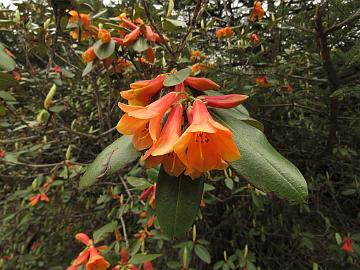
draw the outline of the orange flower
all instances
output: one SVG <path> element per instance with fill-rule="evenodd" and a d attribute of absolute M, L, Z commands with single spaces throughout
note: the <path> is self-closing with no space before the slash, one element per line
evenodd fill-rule
<path fill-rule="evenodd" d="M 44 193 L 40 193 L 38 194 L 37 194 L 33 196 L 29 199 L 30 201 L 29 205 L 34 206 L 40 201 L 47 202 L 49 202 L 49 200 L 48 196 Z"/>
<path fill-rule="evenodd" d="M 268 81 L 266 76 L 258 76 L 255 80 L 256 84 L 261 87 L 265 88 L 270 86 L 269 82 Z"/>
<path fill-rule="evenodd" d="M 6 155 L 6 151 L 2 149 L 0 149 L 0 158 L 4 158 Z"/>
<path fill-rule="evenodd" d="M 139 38 L 141 31 L 140 27 L 136 27 L 133 31 L 126 35 L 123 41 L 124 46 L 125 45 L 128 45 L 134 42 Z"/>
<path fill-rule="evenodd" d="M 209 106 L 219 108 L 226 108 L 226 109 L 235 107 L 239 105 L 247 99 L 248 97 L 247 95 L 233 94 L 228 94 L 230 95 L 212 96 L 199 96 L 198 98 L 204 102 Z"/>
<path fill-rule="evenodd" d="M 226 26 L 228 27 L 218 29 L 216 32 L 216 37 L 220 39 L 223 38 L 230 38 L 235 34 L 231 27 L 230 27 Z"/>
<path fill-rule="evenodd" d="M 149 148 L 158 138 L 160 133 L 161 127 L 161 122 L 163 117 L 165 113 L 176 100 L 178 95 L 174 92 L 170 92 L 158 100 L 145 107 L 140 106 L 128 105 L 119 102 L 119 106 L 125 113 L 120 120 L 117 126 L 117 129 L 120 133 L 130 135 L 134 135 L 133 139 L 133 143 L 136 149 L 140 151 Z"/>
<path fill-rule="evenodd" d="M 146 167 L 154 167 L 156 164 L 163 163 L 164 169 L 169 175 L 173 175 L 178 176 L 185 170 L 185 167 L 173 152 L 173 148 L 175 144 L 181 135 L 183 119 L 183 106 L 179 104 L 174 107 L 170 113 L 166 122 L 163 128 L 159 138 L 145 154 L 141 159 L 146 160 Z"/>
<path fill-rule="evenodd" d="M 150 261 L 145 261 L 143 264 L 144 270 L 153 270 L 153 267 Z"/>
<path fill-rule="evenodd" d="M 128 260 L 128 257 L 129 253 L 127 249 L 128 248 L 122 247 L 120 251 L 121 262 L 123 265 L 127 264 Z"/>
<path fill-rule="evenodd" d="M 77 270 L 78 267 L 73 265 L 70 265 L 69 268 L 68 266 L 66 270 Z"/>
<path fill-rule="evenodd" d="M 343 244 L 341 248 L 342 250 L 349 253 L 353 253 L 354 252 L 352 244 L 353 240 L 349 237 L 344 237 L 343 242 Z"/>
<path fill-rule="evenodd" d="M 149 104 L 151 100 L 151 97 L 159 92 L 163 87 L 163 83 L 165 79 L 165 75 L 160 75 L 155 78 L 151 80 L 146 80 L 140 81 L 130 84 L 130 90 L 123 91 L 120 93 L 122 98 L 128 100 L 129 104 L 132 105 L 140 105 L 144 106 Z"/>
<path fill-rule="evenodd" d="M 80 21 L 82 31 L 81 32 L 81 40 L 85 40 L 89 37 L 91 33 L 90 28 L 90 19 L 89 15 L 81 13 L 79 14 L 76 10 L 72 10 L 68 13 L 70 17 L 68 21 L 68 25 L 72 26 L 74 25 L 78 26 Z M 72 31 L 71 30 L 70 34 L 73 39 L 79 39 L 79 29 L 76 29 Z M 79 17 L 80 14 L 80 18 Z"/>
<path fill-rule="evenodd" d="M 214 90 L 215 90 L 221 87 L 220 86 L 211 80 L 206 78 L 188 77 L 189 78 L 185 79 L 184 84 L 189 86 L 194 89 L 199 91 Z"/>
<path fill-rule="evenodd" d="M 251 12 L 250 16 L 250 20 L 252 21 L 256 21 L 256 19 L 260 20 L 264 17 L 265 13 L 264 9 L 263 9 L 261 1 L 255 1 L 254 6 Z"/>
<path fill-rule="evenodd" d="M 104 270 L 110 267 L 110 266 L 109 262 L 106 261 L 102 255 L 100 255 L 96 248 L 92 246 L 91 248 L 90 246 L 90 256 L 89 260 L 86 265 L 86 270 Z"/>
<path fill-rule="evenodd" d="M 286 88 L 288 93 L 292 93 L 293 89 L 292 85 L 289 83 L 288 83 Z"/>
<path fill-rule="evenodd" d="M 79 233 L 75 235 L 76 239 L 83 243 L 86 247 L 78 256 L 72 263 L 71 267 L 67 268 L 70 269 L 77 269 L 77 267 L 86 264 L 86 270 L 103 270 L 107 269 L 110 265 L 98 251 L 99 250 L 104 249 L 104 247 L 94 247 L 93 242 L 86 234 L 82 233 Z"/>
<path fill-rule="evenodd" d="M 193 65 L 192 64 L 191 70 L 193 75 L 194 74 L 198 72 L 205 72 L 208 68 L 208 66 L 206 64 L 202 63 L 197 63 Z"/>
<path fill-rule="evenodd" d="M 100 29 L 98 33 L 98 40 L 99 38 L 102 42 L 103 43 L 109 43 L 111 40 L 111 36 L 110 32 L 105 29 Z"/>
<path fill-rule="evenodd" d="M 153 49 L 154 48 L 149 47 L 145 52 L 145 56 L 146 60 L 150 61 L 148 62 L 154 63 L 155 59 L 155 53 Z"/>
<path fill-rule="evenodd" d="M 79 14 L 77 11 L 73 10 L 72 10 L 67 13 L 71 16 L 70 17 L 68 21 L 69 24 L 78 24 L 79 20 L 80 22 L 81 24 L 83 29 L 86 30 L 88 30 L 90 26 L 90 19 L 89 15 L 81 13 Z M 79 15 L 80 15 L 80 19 L 79 19 Z"/>
<path fill-rule="evenodd" d="M 124 60 L 126 59 L 119 58 L 116 63 L 114 67 L 114 72 L 117 73 L 125 72 L 129 71 L 132 67 L 133 66 L 131 62 Z"/>
<path fill-rule="evenodd" d="M 222 170 L 228 166 L 227 162 L 238 160 L 240 157 L 240 153 L 233 139 L 232 132 L 228 129 L 212 119 L 205 105 L 201 100 L 197 99 L 193 104 L 190 113 L 192 119 L 189 119 L 190 125 L 176 143 L 174 147 L 174 151 L 178 156 L 181 161 L 185 164 L 186 168 L 185 174 L 190 175 L 193 179 L 197 177 L 199 172 L 201 173 L 216 169 Z"/>
<path fill-rule="evenodd" d="M 94 48 L 92 47 L 88 48 L 82 55 L 82 57 L 85 63 L 87 63 L 91 62 L 96 59 L 97 56 L 96 55 L 94 51 Z"/>
<path fill-rule="evenodd" d="M 202 54 L 200 50 L 196 50 L 192 52 L 191 51 L 191 55 L 190 59 L 192 62 L 201 61 L 205 60 L 207 57 L 207 56 Z"/>
<path fill-rule="evenodd" d="M 249 38 L 251 42 L 254 42 L 252 43 L 256 44 L 260 42 L 260 39 L 257 34 L 253 33 L 254 34 L 251 34 Z"/>

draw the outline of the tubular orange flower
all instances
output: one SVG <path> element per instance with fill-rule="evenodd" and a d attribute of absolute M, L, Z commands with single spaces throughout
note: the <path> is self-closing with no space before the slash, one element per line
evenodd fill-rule
<path fill-rule="evenodd" d="M 124 247 L 122 247 L 120 251 L 121 262 L 123 265 L 127 264 L 128 260 L 128 254 L 129 256 L 128 249 Z"/>
<path fill-rule="evenodd" d="M 343 244 L 341 248 L 342 250 L 349 253 L 353 253 L 354 252 L 352 244 L 353 240 L 349 237 L 344 237 L 343 242 Z"/>
<path fill-rule="evenodd" d="M 206 64 L 202 63 L 197 63 L 193 65 L 192 64 L 191 70 L 192 74 L 194 74 L 198 72 L 205 72 L 208 68 L 208 66 Z"/>
<path fill-rule="evenodd" d="M 154 165 L 162 162 L 164 166 L 164 170 L 170 175 L 179 176 L 185 169 L 185 167 L 173 152 L 173 148 L 175 144 L 181 135 L 181 129 L 183 121 L 183 109 L 182 105 L 179 104 L 174 107 L 170 113 L 166 122 L 163 128 L 159 138 L 148 151 L 147 150 L 142 159 L 147 161 L 146 166 L 149 167 L 153 167 Z"/>
<path fill-rule="evenodd" d="M 205 172 L 216 169 L 223 169 L 228 166 L 227 162 L 235 161 L 240 158 L 240 153 L 233 139 L 232 132 L 228 129 L 212 119 L 205 105 L 201 100 L 196 99 L 191 110 L 192 120 L 190 125 L 177 142 L 174 147 L 174 151 L 178 156 L 181 161 L 185 164 L 186 168 L 185 174 L 190 175 L 193 179 L 196 178 L 196 171 L 201 172 Z"/>
<path fill-rule="evenodd" d="M 252 43 L 256 44 L 260 42 L 260 39 L 257 34 L 253 33 L 254 34 L 251 34 L 249 38 L 251 42 L 254 42 Z"/>
<path fill-rule="evenodd" d="M 81 242 L 85 245 L 86 245 L 86 246 L 90 244 L 90 239 L 86 234 L 82 233 L 77 233 L 75 236 L 76 239 Z"/>
<path fill-rule="evenodd" d="M 214 90 L 215 90 L 221 87 L 220 86 L 211 80 L 206 78 L 188 77 L 189 78 L 185 79 L 184 84 L 189 86 L 199 91 Z"/>
<path fill-rule="evenodd" d="M 150 61 L 148 62 L 154 63 L 155 59 L 155 53 L 153 49 L 154 48 L 149 47 L 145 52 L 145 56 L 146 60 Z"/>
<path fill-rule="evenodd" d="M 109 43 L 111 40 L 111 36 L 110 32 L 105 29 L 100 29 L 98 32 L 98 40 L 99 38 L 102 42 L 103 43 Z"/>
<path fill-rule="evenodd" d="M 37 194 L 33 196 L 29 199 L 30 201 L 29 205 L 34 206 L 40 201 L 47 202 L 49 202 L 49 200 L 48 196 L 44 193 L 40 193 L 38 194 Z"/>
<path fill-rule="evenodd" d="M 127 100 L 130 105 L 140 105 L 145 106 L 149 104 L 151 100 L 151 97 L 160 91 L 163 87 L 163 83 L 165 79 L 165 75 L 160 75 L 155 78 L 151 80 L 146 80 L 140 81 L 130 84 L 130 90 L 123 91 L 120 93 L 122 97 L 123 98 Z"/>
<path fill-rule="evenodd" d="M 204 102 L 209 106 L 219 108 L 226 108 L 226 109 L 235 107 L 245 101 L 248 97 L 247 95 L 233 94 L 228 94 L 230 95 L 212 96 L 199 96 L 198 98 Z"/>
<path fill-rule="evenodd" d="M 90 247 L 90 257 L 88 262 L 86 265 L 86 270 L 104 270 L 110 267 L 110 266 L 109 262 L 106 261 L 103 256 L 99 254 L 99 253 L 95 247 Z"/>
<path fill-rule="evenodd" d="M 96 55 L 94 51 L 94 48 L 92 47 L 88 48 L 82 55 L 82 57 L 85 63 L 88 63 L 96 59 Z"/>
<path fill-rule="evenodd" d="M 128 45 L 132 43 L 138 39 L 140 35 L 141 31 L 140 27 L 136 27 L 133 31 L 126 35 L 123 41 L 123 42 L 124 45 Z"/>
<path fill-rule="evenodd" d="M 235 34 L 231 27 L 227 26 L 228 27 L 218 29 L 216 32 L 216 37 L 220 39 L 221 38 L 230 38 Z"/>
<path fill-rule="evenodd" d="M 73 266 L 78 266 L 83 265 L 88 261 L 90 253 L 90 250 L 88 249 L 86 249 L 82 251 L 78 256 L 72 263 Z"/>
<path fill-rule="evenodd" d="M 150 261 L 145 261 L 143 264 L 144 270 L 153 270 L 153 267 Z"/>
<path fill-rule="evenodd" d="M 265 87 L 264 88 L 271 86 L 270 85 L 268 81 L 266 76 L 258 76 L 255 80 L 256 84 L 261 87 Z"/>
<path fill-rule="evenodd" d="M 89 29 L 90 25 L 90 19 L 89 15 L 81 13 L 80 14 L 80 21 L 82 25 L 82 28 L 85 30 Z M 74 24 L 78 24 L 79 20 L 79 14 L 77 11 L 73 10 L 72 10 L 67 13 L 71 16 L 70 17 L 67 23 Z"/>
<path fill-rule="evenodd" d="M 191 55 L 190 59 L 192 62 L 201 61 L 205 60 L 207 57 L 207 56 L 202 54 L 200 50 L 196 50 L 192 52 L 191 51 Z"/>
<path fill-rule="evenodd" d="M 264 9 L 263 9 L 261 1 L 255 1 L 254 6 L 251 12 L 250 16 L 250 20 L 252 21 L 256 21 L 256 19 L 260 20 L 264 17 L 265 13 Z"/>
<path fill-rule="evenodd" d="M 152 30 L 151 26 L 147 25 L 145 28 L 145 38 L 151 42 L 156 42 L 158 37 L 158 35 Z"/>
<path fill-rule="evenodd" d="M 128 105 L 119 102 L 119 107 L 126 113 L 120 120 L 117 126 L 117 129 L 120 133 L 130 135 L 134 135 L 133 139 L 133 143 L 136 149 L 141 150 L 149 148 L 158 138 L 160 133 L 161 127 L 161 121 L 165 113 L 176 100 L 178 95 L 178 94 L 174 92 L 170 92 L 158 100 L 145 107 L 140 106 Z"/>

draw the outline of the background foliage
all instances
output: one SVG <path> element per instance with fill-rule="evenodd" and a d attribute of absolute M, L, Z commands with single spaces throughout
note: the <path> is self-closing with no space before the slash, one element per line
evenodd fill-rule
<path fill-rule="evenodd" d="M 76 232 L 85 232 L 112 248 L 107 257 L 112 261 L 121 246 L 130 245 L 131 254 L 162 254 L 153 261 L 155 269 L 258 269 L 360 269 L 359 198 L 360 194 L 359 175 L 360 124 L 359 111 L 360 46 L 359 1 L 324 1 L 318 6 L 311 1 L 265 1 L 267 11 L 264 20 L 253 23 L 248 20 L 253 1 L 209 1 L 201 17 L 195 20 L 192 31 L 181 55 L 179 68 L 194 64 L 190 59 L 192 51 L 199 50 L 206 55 L 205 63 L 212 63 L 204 73 L 222 86 L 221 92 L 246 94 L 251 96 L 245 105 L 253 117 L 264 123 L 265 132 L 271 144 L 295 164 L 305 176 L 309 189 L 309 200 L 303 204 L 293 204 L 278 198 L 274 194 L 262 192 L 230 172 L 212 175 L 212 180 L 205 183 L 204 206 L 187 238 L 169 241 L 159 232 L 157 221 L 150 231 L 152 236 L 142 240 L 138 238 L 153 211 L 149 204 L 139 202 L 138 195 L 156 180 L 156 170 L 146 170 L 136 161 L 115 175 L 102 179 L 90 188 L 78 190 L 79 179 L 86 168 L 104 148 L 120 136 L 114 128 L 121 114 L 117 106 L 120 90 L 128 89 L 131 82 L 169 71 L 175 66 L 174 60 L 163 45 L 156 45 L 156 63 L 151 64 L 134 61 L 142 54 L 131 50 L 123 54 L 135 64 L 132 69 L 118 73 L 100 63 L 83 77 L 84 64 L 80 56 L 94 41 L 74 41 L 65 26 L 67 19 L 63 8 L 43 1 L 27 1 L 15 5 L 18 12 L 4 8 L 0 10 L 0 40 L 15 56 L 16 70 L 11 72 L 13 63 L 2 52 L 0 62 L 0 127 L 2 156 L 0 162 L 2 188 L 0 192 L 1 216 L 0 237 L 1 267 L 5 269 L 64 269 L 81 250 L 81 245 L 74 241 Z M 185 1 L 146 1 L 155 24 L 169 37 L 169 47 L 177 48 L 190 26 L 196 2 Z M 103 23 L 105 28 L 112 29 L 114 22 L 109 20 L 123 12 L 148 20 L 142 5 L 132 0 L 104 7 L 100 1 L 85 1 L 80 7 L 81 12 L 94 14 L 94 24 Z M 34 207 L 29 207 L 29 200 L 51 176 L 54 180 L 46 191 L 50 202 L 41 202 Z M 234 27 L 235 35 L 229 39 L 217 39 L 214 31 L 227 25 Z M 58 87 L 49 111 L 44 110 L 44 100 L 53 84 Z M 351 235 L 355 252 L 347 253 L 340 249 L 343 238 Z M 254 80 L 260 76 L 267 76 L 269 86 L 259 86 Z M 248 39 L 253 32 L 259 36 L 260 42 L 255 44 Z M 61 24 L 56 34 L 54 6 Z M 61 66 L 61 74 L 49 68 L 49 58 L 51 67 Z"/>

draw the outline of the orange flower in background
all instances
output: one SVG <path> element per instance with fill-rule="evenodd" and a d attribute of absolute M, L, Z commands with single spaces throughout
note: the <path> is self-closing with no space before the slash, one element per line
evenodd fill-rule
<path fill-rule="evenodd" d="M 260 39 L 257 34 L 253 33 L 254 34 L 251 34 L 249 38 L 252 43 L 256 44 L 260 42 Z"/>
<path fill-rule="evenodd" d="M 90 249 L 89 260 L 86 265 L 86 270 L 104 270 L 110 267 L 110 263 L 106 261 L 102 255 L 100 255 L 98 251 L 95 247 L 91 246 Z"/>
<path fill-rule="evenodd" d="M 36 204 L 40 201 L 45 202 L 49 202 L 50 200 L 46 194 L 44 193 L 38 193 L 40 194 L 33 195 L 33 196 L 29 198 L 30 202 L 29 204 L 32 206 L 38 205 Z"/>
<path fill-rule="evenodd" d="M 89 15 L 81 13 L 79 14 L 76 10 L 72 10 L 67 13 L 71 16 L 70 17 L 68 21 L 68 25 L 74 26 L 73 25 L 78 27 L 80 21 L 81 29 L 81 37 L 80 39 L 83 40 L 87 39 L 91 34 L 90 27 L 90 19 Z M 79 29 L 74 29 L 76 30 L 71 31 L 70 34 L 73 39 L 79 39 L 79 33 Z"/>
<path fill-rule="evenodd" d="M 179 139 L 174 146 L 174 151 L 182 162 L 185 164 L 186 168 L 185 174 L 190 176 L 194 179 L 201 173 L 216 169 L 221 170 L 228 166 L 227 162 L 238 160 L 240 157 L 240 153 L 233 139 L 232 132 L 228 129 L 212 119 L 205 105 L 201 100 L 197 99 L 194 103 L 190 113 L 192 119 L 189 119 L 190 125 Z"/>
<path fill-rule="evenodd" d="M 6 151 L 2 149 L 0 149 L 0 158 L 4 158 L 6 155 Z"/>
<path fill-rule="evenodd" d="M 288 82 L 286 89 L 288 93 L 292 93 L 293 89 L 292 85 L 289 83 Z"/>
<path fill-rule="evenodd" d="M 154 48 L 149 47 L 145 52 L 145 56 L 146 60 L 150 61 L 148 62 L 154 63 L 155 59 L 155 53 L 153 49 Z"/>
<path fill-rule="evenodd" d="M 161 122 L 163 117 L 165 113 L 176 100 L 178 98 L 178 94 L 174 92 L 170 92 L 161 98 L 156 101 L 145 107 L 132 105 L 127 105 L 119 102 L 119 106 L 125 113 L 120 120 L 117 126 L 117 129 L 120 133 L 128 135 L 134 135 L 133 139 L 133 143 L 136 149 L 140 151 L 149 148 L 158 139 L 161 129 Z"/>
<path fill-rule="evenodd" d="M 126 35 L 123 41 L 124 46 L 125 45 L 128 45 L 136 41 L 139 37 L 141 33 L 141 31 L 140 27 L 138 27 L 133 30 L 133 31 Z"/>
<path fill-rule="evenodd" d="M 78 266 L 85 265 L 86 263 L 85 269 L 88 270 L 105 270 L 110 267 L 110 265 L 99 252 L 99 250 L 104 249 L 104 247 L 95 247 L 92 240 L 85 234 L 83 233 L 79 233 L 74 237 L 78 240 L 83 243 L 86 247 L 78 256 L 72 263 L 71 266 L 72 268 L 69 267 L 68 269 L 77 269 Z"/>
<path fill-rule="evenodd" d="M 76 266 L 72 265 L 68 267 L 67 266 L 66 270 L 76 270 L 79 268 Z"/>
<path fill-rule="evenodd" d="M 143 263 L 143 266 L 144 270 L 153 270 L 153 267 L 151 262 L 149 261 L 147 261 Z"/>
<path fill-rule="evenodd" d="M 126 59 L 119 58 L 116 63 L 114 67 L 114 72 L 117 73 L 126 72 L 132 69 L 133 65 L 131 62 L 124 60 Z"/>
<path fill-rule="evenodd" d="M 192 88 L 199 91 L 214 90 L 215 90 L 221 87 L 213 81 L 209 79 L 205 78 L 191 77 L 187 77 L 189 78 L 185 79 L 184 84 L 191 87 Z"/>
<path fill-rule="evenodd" d="M 268 81 L 266 76 L 258 76 L 255 80 L 256 84 L 261 87 L 264 87 L 265 88 L 270 86 L 270 83 Z"/>
<path fill-rule="evenodd" d="M 202 54 L 200 50 L 196 50 L 192 52 L 191 53 L 190 59 L 192 62 L 201 61 L 201 62 L 204 61 L 207 57 L 207 56 Z"/>
<path fill-rule="evenodd" d="M 98 32 L 98 39 L 102 41 L 102 43 L 109 43 L 111 40 L 111 36 L 110 32 L 105 29 L 100 29 Z"/>
<path fill-rule="evenodd" d="M 343 241 L 343 245 L 341 246 L 341 250 L 346 251 L 344 252 L 352 253 L 354 252 L 352 244 L 353 240 L 349 237 L 344 237 Z"/>
<path fill-rule="evenodd" d="M 197 63 L 193 65 L 192 64 L 191 70 L 192 74 L 196 74 L 198 72 L 204 72 L 208 69 L 208 65 L 207 65 L 203 63 Z"/>
<path fill-rule="evenodd" d="M 265 14 L 265 12 L 262 6 L 262 5 L 261 1 L 255 1 L 254 6 L 250 14 L 250 19 L 251 21 L 262 20 Z"/>
<path fill-rule="evenodd" d="M 87 63 L 91 62 L 97 58 L 96 53 L 95 55 L 94 48 L 92 47 L 88 48 L 82 55 L 82 57 L 85 63 Z"/>
<path fill-rule="evenodd" d="M 227 26 L 228 27 L 218 29 L 216 32 L 216 37 L 220 39 L 223 38 L 231 38 L 235 34 L 232 28 Z"/>
<path fill-rule="evenodd" d="M 173 175 L 178 176 L 185 170 L 185 167 L 179 159 L 173 152 L 173 148 L 178 139 L 180 138 L 182 130 L 183 116 L 183 107 L 180 103 L 172 109 L 162 130 L 160 137 L 144 155 L 141 159 L 146 160 L 146 167 L 153 167 L 159 163 L 163 163 L 164 169 L 169 175 Z"/>
<path fill-rule="evenodd" d="M 165 79 L 165 75 L 160 75 L 155 78 L 150 80 L 146 80 L 140 81 L 130 84 L 130 90 L 123 91 L 120 93 L 122 98 L 126 99 L 130 105 L 139 105 L 144 106 L 148 105 L 151 101 L 152 96 L 158 93 L 163 87 L 163 83 Z"/>
<path fill-rule="evenodd" d="M 136 238 L 141 241 L 143 241 L 147 238 L 152 237 L 152 233 L 147 230 L 147 228 L 143 229 L 145 230 L 141 230 L 134 235 L 135 237 Z"/>

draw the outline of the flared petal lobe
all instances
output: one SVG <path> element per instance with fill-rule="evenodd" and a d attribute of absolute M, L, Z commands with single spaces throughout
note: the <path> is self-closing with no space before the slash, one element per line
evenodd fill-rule
<path fill-rule="evenodd" d="M 117 126 L 117 129 L 120 133 L 130 135 L 134 135 L 133 139 L 133 143 L 136 149 L 140 151 L 149 148 L 159 137 L 161 129 L 161 122 L 163 117 L 166 112 L 172 105 L 176 101 L 178 94 L 174 92 L 170 92 L 158 100 L 145 107 L 128 105 L 120 103 L 119 106 L 125 113 L 120 120 Z"/>
<path fill-rule="evenodd" d="M 174 146 L 174 151 L 182 162 L 187 168 L 185 173 L 195 178 L 201 173 L 216 169 L 220 170 L 227 167 L 227 162 L 235 161 L 240 158 L 240 153 L 233 139 L 232 132 L 221 124 L 213 120 L 206 108 L 205 104 L 201 100 L 196 100 L 193 105 L 191 114 L 193 119 L 190 125 L 184 133 L 178 140 Z"/>
<path fill-rule="evenodd" d="M 85 264 L 88 260 L 90 254 L 90 250 L 89 249 L 85 249 L 85 250 L 81 252 L 78 256 L 72 263 L 73 266 L 79 266 Z"/>
<path fill-rule="evenodd" d="M 87 246 L 88 245 L 89 245 L 90 240 L 89 236 L 85 235 L 87 234 L 82 233 L 78 233 L 75 235 L 75 239 L 76 239 L 82 243 Z"/>
<path fill-rule="evenodd" d="M 86 270 L 105 270 L 110 267 L 110 266 L 109 262 L 106 261 L 103 256 L 99 254 L 99 253 L 95 247 L 90 247 L 90 257 L 88 262 L 86 265 Z"/>

